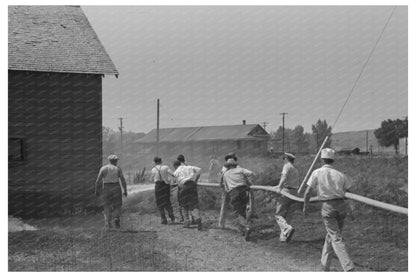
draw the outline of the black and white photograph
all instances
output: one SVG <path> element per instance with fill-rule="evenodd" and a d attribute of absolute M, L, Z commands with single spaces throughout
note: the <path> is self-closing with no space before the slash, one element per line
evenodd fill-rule
<path fill-rule="evenodd" d="M 409 58 L 409 6 L 399 2 L 380 5 L 338 5 L 235 3 L 156 4 L 149 2 L 83 5 L 10 3 L 2 5 L 7 12 L 8 70 L 4 77 L 8 93 L 2 101 L 7 114 L 8 138 L 3 144 L 9 156 L 2 172 L 8 183 L 4 190 L 4 206 L 7 213 L 7 264 L 3 265 L 8 272 L 186 272 L 410 272 L 409 257 L 408 178 Z"/>

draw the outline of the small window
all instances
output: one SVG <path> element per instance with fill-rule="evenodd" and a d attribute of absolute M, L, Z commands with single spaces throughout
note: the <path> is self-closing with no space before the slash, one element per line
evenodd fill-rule
<path fill-rule="evenodd" d="M 24 139 L 22 138 L 9 138 L 9 149 L 8 158 L 9 162 L 24 161 L 25 159 L 24 143 Z"/>

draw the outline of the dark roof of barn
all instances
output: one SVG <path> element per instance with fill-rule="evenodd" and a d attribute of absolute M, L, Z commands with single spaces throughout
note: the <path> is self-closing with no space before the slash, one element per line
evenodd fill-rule
<path fill-rule="evenodd" d="M 235 125 L 215 126 L 193 127 L 169 128 L 163 128 L 159 130 L 159 142 L 177 142 L 196 141 L 219 140 L 237 140 L 261 138 L 268 138 L 269 134 L 258 124 L 249 124 L 245 125 Z M 156 129 L 152 129 L 145 137 L 135 141 L 139 143 L 149 143 L 156 142 Z"/>
<path fill-rule="evenodd" d="M 16 70 L 50 72 L 97 74 L 111 74 L 118 75 L 118 71 L 107 53 L 85 15 L 79 6 L 9 6 L 8 11 L 9 17 L 8 46 L 9 70 Z"/>

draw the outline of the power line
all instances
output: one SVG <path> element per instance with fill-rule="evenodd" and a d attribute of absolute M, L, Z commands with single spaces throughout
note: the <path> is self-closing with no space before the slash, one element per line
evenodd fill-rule
<path fill-rule="evenodd" d="M 370 59 L 378 44 L 381 39 L 381 38 L 387 27 L 387 26 L 391 19 L 396 8 L 396 6 L 395 6 L 389 16 L 377 40 L 374 46 L 368 56 L 360 72 L 351 89 L 349 94 L 336 118 L 336 119 L 332 127 L 334 129 L 337 122 L 344 109 L 352 94 L 359 80 L 360 80 L 363 73 L 368 64 Z"/>

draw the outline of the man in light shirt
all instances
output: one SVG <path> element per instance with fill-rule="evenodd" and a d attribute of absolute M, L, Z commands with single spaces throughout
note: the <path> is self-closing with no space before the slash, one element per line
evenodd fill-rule
<path fill-rule="evenodd" d="M 170 199 L 170 176 L 173 177 L 173 173 L 167 165 L 162 165 L 162 159 L 159 157 L 154 157 L 154 161 L 155 165 L 151 172 L 151 178 L 155 183 L 155 194 L 156 204 L 160 214 L 161 218 L 161 224 L 166 225 L 168 222 L 165 214 L 165 210 L 167 211 L 170 218 L 173 224 L 175 222 L 175 218 L 172 207 Z"/>
<path fill-rule="evenodd" d="M 345 175 L 333 167 L 335 156 L 335 150 L 328 148 L 321 150 L 321 158 L 324 164 L 321 168 L 315 170 L 311 175 L 307 183 L 307 187 L 304 198 L 304 206 L 303 210 L 306 214 L 312 190 L 317 191 L 317 197 L 323 202 L 321 212 L 327 233 L 322 252 L 321 263 L 324 271 L 329 271 L 332 259 L 335 254 L 338 258 L 344 271 L 354 271 L 354 265 L 348 254 L 341 234 L 344 224 L 344 220 L 349 211 L 348 203 L 346 203 L 344 195 L 346 191 L 352 187 L 352 183 L 348 176 Z"/>
<path fill-rule="evenodd" d="M 198 230 L 202 230 L 202 220 L 200 216 L 199 207 L 199 202 L 197 188 L 197 183 L 201 173 L 201 168 L 184 164 L 185 161 L 182 154 L 182 157 L 178 157 L 178 161 L 182 163 L 178 166 L 173 174 L 178 184 L 179 190 L 179 198 L 180 204 L 184 209 L 185 216 L 184 228 L 189 228 L 190 226 L 189 214 L 191 213 L 198 227 Z"/>
<path fill-rule="evenodd" d="M 279 195 L 276 206 L 275 218 L 279 226 L 280 230 L 280 236 L 279 240 L 283 242 L 290 242 L 294 232 L 294 228 L 287 222 L 290 211 L 291 206 L 297 204 L 297 202 L 283 195 Z M 279 183 L 276 187 L 276 191 L 279 192 L 283 190 L 287 192 L 292 194 L 297 195 L 297 190 L 299 186 L 299 174 L 297 169 L 295 168 L 294 163 L 296 157 L 290 153 L 284 153 L 284 165 L 282 170 L 281 177 Z"/>
<path fill-rule="evenodd" d="M 108 157 L 109 163 L 101 168 L 98 175 L 95 185 L 95 192 L 96 196 L 102 195 L 102 202 L 104 210 L 105 227 L 108 232 L 112 227 L 112 213 L 114 216 L 114 222 L 115 228 L 120 229 L 120 221 L 122 202 L 122 190 L 125 197 L 127 196 L 127 187 L 125 179 L 122 172 L 121 168 L 117 166 L 119 158 L 115 155 L 111 155 Z M 121 182 L 121 188 L 120 185 L 120 180 Z"/>
<path fill-rule="evenodd" d="M 234 158 L 229 158 L 225 164 L 226 169 L 223 174 L 220 183 L 220 185 L 225 191 L 228 194 L 230 202 L 233 208 L 233 212 L 237 219 L 246 241 L 248 241 L 251 230 L 250 229 L 249 221 L 250 219 L 247 213 L 247 206 L 249 203 L 249 187 L 253 184 L 251 179 L 254 175 L 254 173 L 246 169 L 241 167 L 237 167 L 238 163 Z"/>

